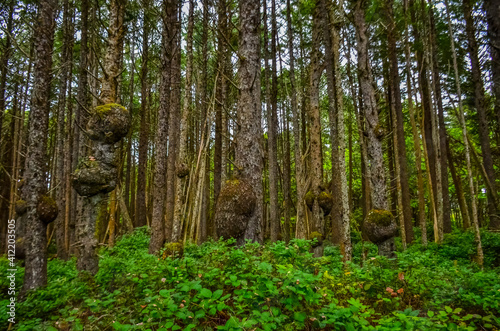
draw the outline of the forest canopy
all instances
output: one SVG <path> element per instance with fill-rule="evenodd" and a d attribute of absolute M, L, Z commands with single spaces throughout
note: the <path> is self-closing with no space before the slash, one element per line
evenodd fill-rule
<path fill-rule="evenodd" d="M 13 291 L 0 302 L 18 302 L 18 328 L 97 329 L 262 329 L 383 329 L 397 324 L 403 329 L 499 328 L 500 199 L 498 187 L 500 160 L 500 4 L 498 0 L 370 0 L 344 1 L 322 0 L 106 0 L 5 0 L 0 5 L 0 194 L 1 269 L 12 270 L 13 283 L 1 278 L 0 287 Z M 453 269 L 461 273 L 445 301 L 424 291 Z M 61 282 L 69 289 L 63 301 L 55 300 L 57 290 L 50 282 Z M 478 290 L 471 280 L 483 285 L 483 302 L 470 299 Z M 179 313 L 189 303 L 214 307 Z M 160 316 L 149 305 L 153 299 L 163 302 Z M 424 274 L 433 263 L 439 263 L 426 284 Z M 269 312 L 258 315 L 246 306 L 262 311 L 261 298 Z M 107 311 L 106 301 L 118 303 L 115 311 Z M 123 277 L 115 282 L 105 277 L 115 272 Z M 243 264 L 239 273 L 234 264 L 240 257 Z M 446 304 L 441 319 L 433 316 Z M 250 291 L 260 298 L 252 303 Z M 31 308 L 36 317 L 26 317 Z M 118 315 L 113 321 L 106 314 Z"/>

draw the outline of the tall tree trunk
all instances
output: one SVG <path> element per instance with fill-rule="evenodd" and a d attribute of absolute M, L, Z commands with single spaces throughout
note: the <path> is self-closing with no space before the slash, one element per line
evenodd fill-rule
<path fill-rule="evenodd" d="M 80 9 L 81 13 L 80 22 L 80 51 L 78 71 L 78 76 L 77 103 L 73 128 L 73 136 L 74 146 L 72 154 L 72 170 L 76 169 L 79 157 L 86 154 L 86 135 L 81 131 L 85 128 L 88 118 L 88 107 L 90 103 L 87 90 L 89 89 L 88 78 L 88 54 L 89 56 L 88 37 L 89 21 L 88 17 L 89 9 L 89 0 L 82 0 Z M 69 246 L 69 240 L 74 239 L 75 227 L 75 222 L 77 214 L 77 209 L 80 208 L 82 198 L 72 190 L 71 213 L 69 228 L 71 233 L 66 248 L 68 252 L 73 253 Z"/>
<path fill-rule="evenodd" d="M 278 134 L 277 130 L 277 103 L 278 93 L 277 70 L 277 49 L 276 51 L 277 36 L 276 5 L 275 0 L 272 0 L 271 15 L 271 29 L 272 33 L 271 42 L 272 70 L 272 82 L 270 98 L 271 108 L 267 107 L 268 113 L 268 142 L 269 174 L 270 213 L 270 238 L 271 242 L 277 241 L 280 233 L 280 227 L 281 219 L 279 213 L 278 188 L 278 181 L 277 138 Z"/>
<path fill-rule="evenodd" d="M 297 91 L 298 91 L 295 78 L 295 63 L 294 54 L 293 35 L 291 15 L 291 5 L 290 0 L 287 0 L 287 27 L 288 47 L 290 62 L 290 92 L 293 126 L 294 147 L 295 161 L 295 173 L 296 183 L 297 199 L 296 208 L 297 212 L 296 219 L 296 238 L 304 239 L 307 233 L 306 227 L 304 205 L 305 185 L 305 181 L 301 143 L 301 118 L 297 100 Z"/>
<path fill-rule="evenodd" d="M 239 0 L 240 18 L 240 32 L 239 47 L 240 63 L 238 72 L 240 93 L 237 111 L 237 122 L 239 126 L 236 136 L 235 163 L 239 169 L 240 177 L 248 182 L 251 187 L 256 200 L 254 209 L 248 221 L 243 238 L 259 242 L 263 242 L 262 221 L 262 214 L 263 208 L 262 199 L 263 195 L 262 182 L 262 159 L 263 155 L 262 144 L 260 78 L 260 1 L 246 0 Z"/>
<path fill-rule="evenodd" d="M 5 35 L 5 44 L 3 45 L 2 54 L 0 65 L 0 142 L 2 141 L 2 137 L 3 119 L 5 111 L 6 103 L 6 90 L 7 76 L 9 72 L 9 66 L 8 68 L 11 52 L 11 36 L 13 28 L 13 22 L 14 6 L 15 2 L 14 0 L 10 0 L 9 7 L 9 12 L 7 22 L 7 32 Z"/>
<path fill-rule="evenodd" d="M 72 21 L 73 17 L 73 10 L 68 0 L 65 0 L 63 7 L 63 46 L 61 58 L 60 90 L 59 94 L 57 120 L 57 152 L 56 178 L 56 191 L 59 213 L 56 222 L 56 231 L 57 253 L 59 258 L 68 259 L 65 242 L 65 205 L 70 201 L 66 201 L 65 184 L 65 139 L 64 137 L 66 129 L 65 117 L 68 118 L 67 124 L 70 118 L 65 114 L 67 106 L 67 102 L 66 98 L 72 65 L 73 45 L 73 36 L 74 34 Z M 69 102 L 71 102 L 71 95 L 69 95 Z"/>
<path fill-rule="evenodd" d="M 423 245 L 427 245 L 427 233 L 425 213 L 425 192 L 423 175 L 422 170 L 422 165 L 421 144 L 420 135 L 418 131 L 416 123 L 417 123 L 415 112 L 413 105 L 413 86 L 411 76 L 410 49 L 407 17 L 408 7 L 408 1 L 406 0 L 404 2 L 405 28 L 405 46 L 406 72 L 406 77 L 408 100 L 408 106 L 411 124 L 412 126 L 412 132 L 414 144 L 415 156 L 417 171 L 417 180 L 418 202 L 419 206 L 418 213 L 418 223 L 421 229 L 421 240 Z"/>
<path fill-rule="evenodd" d="M 149 130 L 148 115 L 149 111 L 148 96 L 148 73 L 149 51 L 149 20 L 148 16 L 149 12 L 149 1 L 145 0 L 143 6 L 144 6 L 142 43 L 141 80 L 141 108 L 140 121 L 139 144 L 139 152 L 138 169 L 136 207 L 137 208 L 135 225 L 138 227 L 147 225 L 146 193 L 147 175 L 146 176 L 148 159 L 148 136 Z"/>
<path fill-rule="evenodd" d="M 473 178 L 472 168 L 470 158 L 470 151 L 472 147 L 467 135 L 467 129 L 464 116 L 464 112 L 462 104 L 461 93 L 461 89 L 458 70 L 457 59 L 454 43 L 454 39 L 449 10 L 448 1 L 445 0 L 445 4 L 447 15 L 448 27 L 451 43 L 451 47 L 453 59 L 453 64 L 455 76 L 455 81 L 457 89 L 459 108 L 457 116 L 462 127 L 462 135 L 464 140 L 466 161 L 469 185 L 472 203 L 472 224 L 474 228 L 475 235 L 475 239 L 477 246 L 477 262 L 482 268 L 484 259 L 481 238 L 479 229 L 479 225 L 476 198 L 476 193 Z"/>
<path fill-rule="evenodd" d="M 161 61 L 162 67 L 160 81 L 159 96 L 160 100 L 155 138 L 155 163 L 153 179 L 153 211 L 151 224 L 152 234 L 149 249 L 149 253 L 158 253 L 163 244 L 166 239 L 171 239 L 165 237 L 166 232 L 165 225 L 164 213 L 166 186 L 166 176 L 167 164 L 166 160 L 167 152 L 168 118 L 170 103 L 171 66 L 173 50 L 172 45 L 174 38 L 174 32 L 173 25 L 176 20 L 176 0 L 165 0 L 163 4 L 164 8 L 163 19 L 162 43 L 165 47 L 162 47 Z"/>
<path fill-rule="evenodd" d="M 79 162 L 78 167 L 73 174 L 73 186 L 82 198 L 82 207 L 78 213 L 76 234 L 79 242 L 78 246 L 78 269 L 94 274 L 98 272 L 97 240 L 95 231 L 99 207 L 104 205 L 109 193 L 115 189 L 118 178 L 118 157 L 115 145 L 128 133 L 130 125 L 130 113 L 123 107 L 116 104 L 117 96 L 117 84 L 121 70 L 121 55 L 124 32 L 124 27 L 123 23 L 125 11 L 126 0 L 113 0 L 110 4 L 110 14 L 108 32 L 108 45 L 103 66 L 103 77 L 100 100 L 106 104 L 94 108 L 87 124 L 87 131 L 89 138 L 93 141 L 90 153 L 85 161 Z M 103 126 L 112 121 L 113 125 Z M 106 180 L 103 186 L 102 180 Z"/>
<path fill-rule="evenodd" d="M 0 163 L 5 168 L 0 174 L 0 235 L 1 239 L 6 233 L 10 206 L 7 197 L 10 197 L 12 192 L 11 190 L 13 179 L 12 180 L 14 168 L 10 168 L 10 172 L 7 172 L 7 165 L 12 161 L 7 159 L 13 155 L 6 148 L 5 153 L 2 149 L 3 135 L 2 136 L 3 126 L 3 119 L 6 107 L 7 77 L 9 73 L 9 62 L 11 54 L 11 35 L 13 28 L 13 18 L 15 1 L 11 0 L 9 6 L 9 12 L 7 22 L 7 30 L 5 36 L 5 43 L 2 49 L 2 55 L 0 61 Z M 8 241 L 4 240 L 0 245 L 0 252 L 4 252 L 4 244 Z M 11 132 L 10 138 L 12 142 L 15 132 Z"/>
<path fill-rule="evenodd" d="M 215 116 L 215 130 L 214 153 L 214 201 L 217 201 L 221 187 L 223 170 L 225 163 L 225 158 L 223 158 L 223 120 L 226 102 L 226 95 L 224 90 L 226 85 L 225 69 L 226 65 L 226 58 L 227 54 L 226 49 L 226 40 L 230 39 L 226 35 L 228 27 L 227 14 L 227 4 L 225 0 L 221 0 L 218 3 L 217 13 L 218 11 L 217 59 L 218 81 L 216 87 Z M 192 45 L 187 48 L 192 54 Z M 187 79 L 187 65 L 186 67 L 186 81 Z M 189 88 L 186 82 L 186 90 Z"/>
<path fill-rule="evenodd" d="M 471 63 L 471 68 L 472 80 L 474 88 L 474 100 L 479 122 L 479 137 L 483 159 L 483 166 L 492 188 L 487 190 L 488 196 L 488 208 L 490 219 L 490 229 L 500 229 L 500 216 L 498 213 L 498 207 L 495 203 L 494 195 L 497 195 L 496 186 L 496 178 L 494 169 L 490 143 L 489 129 L 485 103 L 485 95 L 484 86 L 481 75 L 481 69 L 478 54 L 478 47 L 475 35 L 475 30 L 474 21 L 472 15 L 472 4 L 470 0 L 463 0 L 463 6 L 464 16 L 466 23 L 466 30 L 469 56 Z M 500 56 L 498 60 L 500 61 Z"/>
<path fill-rule="evenodd" d="M 40 214 L 37 210 L 38 205 L 48 201 L 47 193 L 46 152 L 48 124 L 50 108 L 50 100 L 52 59 L 55 25 L 55 16 L 57 9 L 57 0 L 41 0 L 39 4 L 38 17 L 36 25 L 37 37 L 35 43 L 34 85 L 30 111 L 28 146 L 28 155 L 26 161 L 27 167 L 24 175 L 23 198 L 26 202 L 26 216 L 25 221 L 27 229 L 25 238 L 26 244 L 26 251 L 24 283 L 21 291 L 24 295 L 27 291 L 39 288 L 47 284 L 47 241 L 46 232 L 47 224 L 40 218 Z M 52 199 L 51 209 L 56 206 Z"/>
<path fill-rule="evenodd" d="M 394 18 L 393 7 L 393 0 L 388 0 L 386 4 L 386 16 L 388 28 L 387 32 L 389 60 L 390 64 L 389 69 L 390 74 L 389 89 L 391 96 L 391 104 L 390 106 L 396 116 L 392 119 L 396 122 L 395 146 L 397 150 L 399 173 L 399 178 L 401 190 L 397 193 L 401 196 L 403 210 L 401 210 L 403 218 L 401 229 L 405 228 L 406 243 L 411 243 L 414 239 L 411 209 L 410 193 L 409 186 L 404 129 L 403 107 L 401 101 L 401 95 L 396 43 L 397 35 L 396 26 Z"/>
<path fill-rule="evenodd" d="M 331 25 L 333 21 L 332 13 L 327 12 L 325 1 L 320 1 L 322 17 L 322 27 L 324 35 L 325 53 L 325 63 L 327 82 L 327 91 L 329 103 L 328 111 L 329 119 L 330 138 L 331 150 L 332 178 L 331 184 L 329 188 L 331 192 L 341 192 L 341 176 L 339 166 L 339 133 L 337 129 L 337 115 L 340 110 L 336 94 L 337 72 L 334 68 L 334 52 L 332 40 L 333 38 L 332 34 L 334 29 Z M 330 212 L 331 228 L 331 236 L 334 244 L 341 245 L 342 229 L 342 199 L 335 198 L 333 201 L 332 211 Z"/>
<path fill-rule="evenodd" d="M 187 34 L 186 40 L 187 44 L 186 76 L 183 103 L 183 110 L 180 125 L 179 151 L 177 156 L 176 173 L 177 179 L 176 184 L 174 222 L 181 227 L 185 222 L 184 212 L 185 206 L 188 202 L 186 184 L 188 179 L 192 178 L 193 174 L 190 173 L 191 167 L 191 162 L 188 152 L 188 146 L 189 120 L 192 115 L 192 86 L 193 58 L 193 41 L 194 19 L 194 0 L 189 0 L 189 14 Z"/>
<path fill-rule="evenodd" d="M 424 51 L 422 47 L 418 47 L 416 52 L 419 90 L 422 96 L 423 120 L 423 127 L 422 131 L 424 150 L 427 156 L 428 162 L 427 172 L 430 174 L 429 186 L 433 187 L 428 189 L 431 192 L 436 192 L 436 164 L 435 155 L 432 137 L 432 124 L 431 120 L 432 116 L 431 109 L 431 99 L 428 78 L 428 70 L 427 63 L 424 58 Z M 413 0 L 409 0 L 408 4 L 410 12 L 414 42 L 414 44 L 421 45 L 424 41 L 421 37 L 421 32 L 424 31 L 418 22 L 426 22 L 425 10 L 423 9 L 419 11 L 418 4 Z M 436 202 L 434 199 L 431 204 L 434 206 Z M 418 13 L 422 14 L 422 18 L 417 16 Z"/>
<path fill-rule="evenodd" d="M 377 103 L 373 86 L 373 78 L 369 62 L 368 51 L 368 42 L 367 29 L 365 19 L 365 7 L 366 3 L 363 1 L 358 1 L 355 6 L 354 15 L 354 23 L 356 27 L 356 33 L 358 48 L 358 77 L 362 96 L 364 113 L 367 125 L 368 143 L 367 149 L 370 166 L 371 196 L 372 208 L 388 210 L 386 184 L 383 163 L 382 144 L 381 139 L 383 135 L 383 130 L 379 123 Z"/>
<path fill-rule="evenodd" d="M 439 70 L 437 38 L 437 33 L 435 24 L 434 11 L 432 7 L 429 7 L 430 29 L 430 36 L 432 51 L 432 61 L 433 65 L 432 68 L 435 102 L 438 112 L 438 122 L 439 148 L 441 176 L 442 213 L 443 233 L 451 233 L 451 215 L 449 191 L 448 170 L 448 164 L 446 154 L 447 142 L 447 136 L 444 116 L 444 112 L 441 91 L 442 90 L 441 81 Z"/>
<path fill-rule="evenodd" d="M 491 69 L 493 84 L 492 83 L 493 94 L 495 97 L 495 103 L 494 110 L 497 116 L 498 127 L 500 130 L 500 5 L 498 0 L 484 0 L 484 9 L 486 13 L 486 18 L 488 25 L 488 31 L 489 48 L 491 59 Z M 500 229 L 500 220 L 497 216 L 493 222 L 490 221 L 490 228 L 496 230 Z"/>
<path fill-rule="evenodd" d="M 309 118 L 310 150 L 311 155 L 310 160 L 311 190 L 307 193 L 313 197 L 312 209 L 312 219 L 310 222 L 310 233 L 318 233 L 324 236 L 324 215 L 319 203 L 318 198 L 323 188 L 323 167 L 321 147 L 322 146 L 319 96 L 320 80 L 323 69 L 321 62 L 320 46 L 322 41 L 323 35 L 321 28 L 321 19 L 322 13 L 321 0 L 317 0 L 313 11 L 312 26 L 312 46 L 310 62 L 309 91 L 309 107 L 308 112 Z M 322 249 L 320 245 L 315 252 L 315 256 L 322 256 Z"/>
<path fill-rule="evenodd" d="M 168 141 L 169 139 L 167 166 L 168 170 L 166 176 L 167 176 L 166 199 L 166 240 L 170 240 L 173 242 L 181 241 L 182 231 L 181 223 L 174 223 L 175 197 L 175 187 L 177 179 L 176 159 L 177 159 L 179 140 L 179 131 L 181 91 L 181 30 L 179 16 L 178 16 L 180 9 L 178 0 L 175 4 L 176 9 L 175 14 L 175 19 L 172 23 L 173 33 L 172 47 L 171 78 L 171 95 L 169 113 Z"/>

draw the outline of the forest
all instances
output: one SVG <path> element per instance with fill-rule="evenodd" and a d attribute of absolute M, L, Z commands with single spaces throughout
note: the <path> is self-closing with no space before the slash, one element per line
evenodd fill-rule
<path fill-rule="evenodd" d="M 0 9 L 0 330 L 23 330 L 500 330 L 500 0 L 1 0 Z"/>

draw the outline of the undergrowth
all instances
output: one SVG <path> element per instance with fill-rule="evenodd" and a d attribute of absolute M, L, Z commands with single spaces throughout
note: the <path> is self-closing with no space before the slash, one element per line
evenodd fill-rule
<path fill-rule="evenodd" d="M 426 248 L 416 243 L 397 255 L 397 259 L 391 260 L 375 255 L 377 246 L 367 243 L 357 243 L 354 248 L 354 262 L 343 264 L 337 247 L 327 246 L 323 258 L 314 258 L 310 252 L 311 241 L 293 240 L 287 245 L 282 242 L 265 245 L 249 243 L 238 249 L 232 241 L 210 241 L 200 246 L 186 245 L 181 256 L 148 255 L 149 234 L 144 227 L 118 241 L 114 248 L 101 250 L 99 273 L 94 277 L 76 272 L 75 260 L 65 262 L 54 258 L 48 262 L 48 286 L 29 294 L 25 301 L 17 303 L 15 330 L 314 330 L 497 330 L 500 326 L 500 235 L 486 232 L 482 234 L 485 257 L 485 270 L 480 270 L 471 260 L 476 252 L 472 233 L 455 232 L 447 235 L 443 245 L 429 244 Z M 0 316 L 6 316 L 8 279 L 1 277 Z M 19 266 L 16 277 L 18 290 L 21 285 L 24 269 Z M 7 272 L 9 261 L 2 256 L 0 263 L 2 274 Z M 368 257 L 362 262 L 360 258 L 362 248 L 368 252 Z M 1 318 L 0 329 L 7 329 L 6 318 Z"/>

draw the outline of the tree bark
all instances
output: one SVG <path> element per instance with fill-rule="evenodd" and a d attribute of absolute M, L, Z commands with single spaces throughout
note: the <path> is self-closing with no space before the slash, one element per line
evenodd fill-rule
<path fill-rule="evenodd" d="M 175 9 L 175 17 L 172 15 L 172 33 L 173 31 L 172 39 L 171 83 L 168 131 L 168 143 L 169 141 L 168 151 L 166 181 L 166 220 L 165 239 L 174 242 L 181 240 L 182 232 L 182 224 L 178 223 L 174 223 L 175 199 L 175 187 L 177 179 L 177 174 L 176 161 L 178 152 L 179 138 L 179 131 L 181 91 L 181 33 L 179 17 L 179 1 L 174 3 Z"/>
<path fill-rule="evenodd" d="M 136 208 L 137 208 L 135 225 L 138 227 L 145 226 L 147 223 L 146 195 L 147 189 L 147 180 L 148 144 L 149 127 L 148 118 L 149 109 L 148 98 L 148 73 L 149 51 L 149 29 L 150 31 L 148 14 L 149 8 L 149 1 L 145 0 L 143 5 L 144 7 L 142 41 L 142 56 L 141 71 L 140 75 L 141 79 L 141 104 L 140 121 L 139 144 L 139 153 L 138 168 L 137 187 Z"/>
<path fill-rule="evenodd" d="M 66 235 L 65 218 L 65 214 L 66 204 L 71 202 L 66 198 L 65 188 L 66 190 L 65 171 L 65 134 L 66 128 L 65 117 L 69 118 L 67 122 L 69 124 L 71 118 L 66 115 L 67 102 L 66 98 L 68 87 L 68 81 L 71 83 L 70 71 L 72 67 L 73 43 L 73 36 L 74 34 L 72 21 L 73 17 L 73 11 L 68 0 L 65 0 L 63 7 L 63 45 L 61 59 L 60 89 L 59 94 L 57 120 L 57 149 L 56 181 L 56 192 L 58 207 L 60 211 L 56 220 L 56 232 L 57 254 L 60 259 L 68 259 L 68 253 L 66 249 L 65 239 Z M 71 95 L 69 95 L 69 102 L 71 102 Z M 71 171 L 71 167 L 67 170 Z"/>
<path fill-rule="evenodd" d="M 277 115 L 278 81 L 277 83 L 277 52 L 276 47 L 277 37 L 276 8 L 275 0 L 272 0 L 271 15 L 271 29 L 272 33 L 271 42 L 272 70 L 272 81 L 270 99 L 271 107 L 266 106 L 268 113 L 268 138 L 269 180 L 270 210 L 270 238 L 271 242 L 277 241 L 280 234 L 280 224 L 281 222 L 279 210 L 278 191 L 278 176 L 277 143 L 278 130 Z"/>
<path fill-rule="evenodd" d="M 370 179 L 372 208 L 377 209 L 388 209 L 385 175 L 383 164 L 382 144 L 381 139 L 384 133 L 379 123 L 378 111 L 378 107 L 373 86 L 373 78 L 368 56 L 368 42 L 367 29 L 365 19 L 365 1 L 357 1 L 355 5 L 354 14 L 354 23 L 356 27 L 356 33 L 358 53 L 358 76 L 362 96 L 364 113 L 367 125 L 368 142 L 367 145 L 368 158 L 370 163 Z"/>
<path fill-rule="evenodd" d="M 323 36 L 321 29 L 321 19 L 322 13 L 321 0 L 316 0 L 313 12 L 312 25 L 312 37 L 309 79 L 309 107 L 308 111 L 309 119 L 310 151 L 310 167 L 309 172 L 311 175 L 311 193 L 314 198 L 312 208 L 312 219 L 310 222 L 310 233 L 316 232 L 324 236 L 324 215 L 317 198 L 323 189 L 323 164 L 321 146 L 322 146 L 319 96 L 320 80 L 323 69 L 320 48 Z M 322 250 L 320 246 L 315 252 L 315 256 L 322 256 Z"/>
<path fill-rule="evenodd" d="M 172 45 L 174 38 L 173 24 L 176 19 L 176 0 L 165 0 L 164 4 L 162 40 L 163 47 L 162 48 L 161 61 L 162 67 L 160 81 L 160 103 L 158 113 L 157 128 L 155 136 L 155 151 L 156 159 L 153 178 L 153 211 L 151 225 L 152 234 L 149 249 L 149 254 L 157 253 L 163 245 L 165 239 L 171 239 L 165 237 L 166 233 L 165 224 L 164 213 L 166 186 L 166 176 L 167 164 L 166 160 L 167 152 L 168 118 L 170 103 L 171 66 L 173 50 Z"/>
<path fill-rule="evenodd" d="M 470 0 L 463 0 L 463 8 L 466 25 L 466 32 L 469 56 L 471 63 L 471 68 L 472 80 L 474 88 L 474 100 L 479 122 L 478 131 L 482 154 L 483 158 L 482 163 L 489 181 L 492 187 L 487 190 L 488 202 L 488 208 L 490 219 L 490 229 L 500 229 L 500 216 L 498 213 L 498 207 L 495 203 L 494 195 L 497 195 L 496 186 L 496 178 L 493 164 L 493 160 L 491 150 L 488 121 L 486 113 L 484 86 L 481 75 L 481 69 L 478 54 L 478 47 L 475 35 L 475 27 L 472 15 L 472 4 Z M 500 16 L 500 11 L 498 12 Z M 492 70 L 494 65 L 493 63 Z"/>
<path fill-rule="evenodd" d="M 455 81 L 457 89 L 459 108 L 457 116 L 462 127 L 462 136 L 464 141 L 466 161 L 469 185 L 472 203 L 472 223 L 475 234 L 475 239 L 477 246 L 477 262 L 482 268 L 484 258 L 483 254 L 481 238 L 480 234 L 478 217 L 475 186 L 474 185 L 472 169 L 470 158 L 470 149 L 471 151 L 470 141 L 467 136 L 467 130 L 461 96 L 461 89 L 458 70 L 457 59 L 454 43 L 452 26 L 451 25 L 451 20 L 449 12 L 448 1 L 445 0 L 445 4 L 447 15 L 448 27 L 451 43 L 451 47 L 453 59 L 453 64 L 455 76 Z"/>
<path fill-rule="evenodd" d="M 55 16 L 57 9 L 57 0 L 41 0 L 39 4 L 38 16 L 36 27 L 38 37 L 35 41 L 34 85 L 31 104 L 29 127 L 27 166 L 24 176 L 25 184 L 23 188 L 23 198 L 26 202 L 27 209 L 26 214 L 26 246 L 25 273 L 23 286 L 21 292 L 24 296 L 27 291 L 39 288 L 47 284 L 47 241 L 46 232 L 47 224 L 39 218 L 37 207 L 47 189 L 46 166 L 46 151 L 48 124 L 50 108 L 50 101 L 52 57 L 55 27 Z"/>
<path fill-rule="evenodd" d="M 498 127 L 500 130 L 500 5 L 498 0 L 484 0 L 484 9 L 486 13 L 486 20 L 488 24 L 488 34 L 489 48 L 491 59 L 491 70 L 493 83 L 492 86 L 492 93 L 495 97 L 495 101 L 494 110 L 497 116 Z M 496 218 L 492 225 L 490 220 L 490 229 L 500 230 L 500 218 Z"/>
<path fill-rule="evenodd" d="M 262 221 L 262 199 L 263 193 L 262 184 L 263 154 L 262 143 L 260 81 L 260 2 L 250 0 L 239 0 L 240 10 L 240 33 L 239 46 L 240 64 L 238 72 L 240 93 L 237 111 L 237 121 L 239 125 L 236 137 L 235 163 L 240 169 L 241 177 L 247 181 L 252 188 L 256 199 L 255 207 L 247 225 L 243 238 L 259 242 L 263 242 Z"/>
<path fill-rule="evenodd" d="M 389 84 L 389 89 L 391 96 L 391 108 L 395 116 L 393 119 L 396 123 L 395 145 L 397 152 L 399 171 L 399 178 L 401 191 L 398 192 L 401 196 L 403 210 L 400 210 L 403 220 L 401 228 L 405 230 L 406 243 L 411 243 L 414 239 L 411 211 L 410 191 L 409 188 L 407 162 L 404 128 L 403 108 L 401 101 L 401 95 L 396 43 L 397 35 L 396 26 L 394 18 L 393 7 L 393 0 L 386 1 L 386 16 L 388 28 L 387 34 L 388 44 L 389 70 L 390 79 Z"/>

